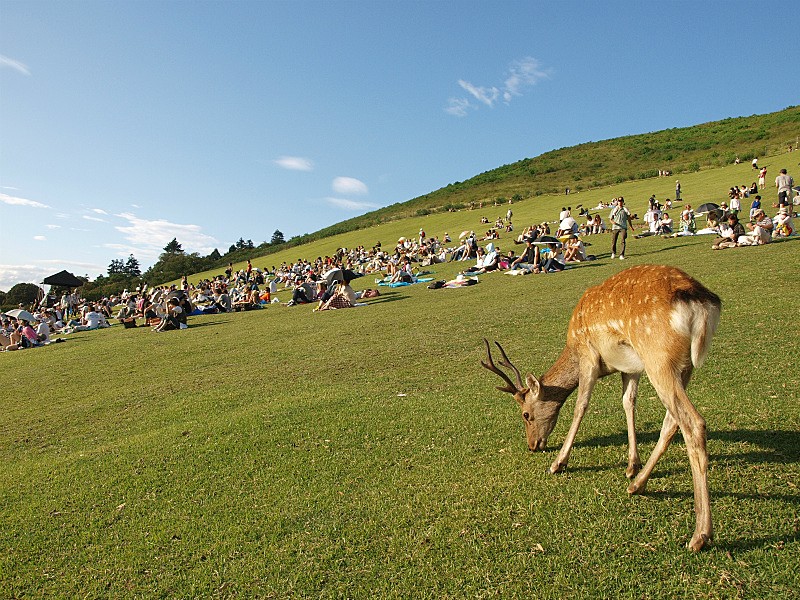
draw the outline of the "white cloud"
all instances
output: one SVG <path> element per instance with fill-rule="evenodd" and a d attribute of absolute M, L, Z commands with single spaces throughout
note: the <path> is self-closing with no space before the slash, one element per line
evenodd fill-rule
<path fill-rule="evenodd" d="M 351 194 L 364 195 L 368 193 L 368 189 L 365 183 L 357 179 L 349 177 L 336 177 L 332 183 L 332 189 L 339 194 Z"/>
<path fill-rule="evenodd" d="M 49 229 L 53 230 L 61 228 L 61 226 L 60 225 L 52 224 L 48 224 L 45 226 Z"/>
<path fill-rule="evenodd" d="M 458 80 L 459 85 L 477 100 L 486 105 L 492 107 L 500 94 L 499 88 L 493 87 L 479 87 L 463 80 Z"/>
<path fill-rule="evenodd" d="M 471 102 L 465 98 L 450 98 L 448 105 L 445 109 L 446 112 L 454 116 L 463 117 L 468 114 L 469 109 L 474 108 Z"/>
<path fill-rule="evenodd" d="M 180 242 L 185 251 L 207 254 L 220 244 L 217 239 L 202 232 L 200 225 L 188 224 L 179 224 L 160 219 L 156 220 L 141 219 L 130 213 L 115 215 L 127 221 L 130 225 L 114 227 L 133 245 L 125 250 L 129 253 L 133 253 L 144 258 L 156 257 L 163 251 L 163 247 L 174 238 Z"/>
<path fill-rule="evenodd" d="M 335 207 L 347 210 L 354 211 L 368 210 L 378 208 L 378 205 L 366 202 L 363 202 L 340 198 L 330 197 L 325 197 L 324 201 Z"/>
<path fill-rule="evenodd" d="M 98 214 L 107 215 L 109 214 L 104 210 L 99 208 L 93 208 L 92 211 Z"/>
<path fill-rule="evenodd" d="M 88 215 L 83 215 L 83 219 L 90 221 L 97 222 L 106 223 L 109 222 L 105 220 L 97 217 L 95 217 Z"/>
<path fill-rule="evenodd" d="M 51 208 L 47 205 L 36 201 L 31 200 L 7 195 L 7 194 L 0 193 L 0 202 L 10 205 L 31 207 L 32 208 L 45 208 L 43 209 Z"/>
<path fill-rule="evenodd" d="M 57 272 L 65 269 L 77 275 L 89 275 L 93 278 L 98 274 L 105 273 L 108 267 L 91 263 L 65 261 L 60 259 L 48 259 L 35 261 L 27 264 L 0 264 L 0 290 L 7 291 L 17 283 L 31 283 L 40 284 L 44 278 Z"/>
<path fill-rule="evenodd" d="M 30 76 L 30 72 L 27 65 L 15 60 L 2 55 L 0 55 L 0 67 L 5 67 L 10 68 L 24 75 Z"/>
<path fill-rule="evenodd" d="M 476 109 L 480 106 L 472 103 L 470 97 L 479 103 L 493 108 L 500 97 L 508 105 L 514 97 L 522 96 L 525 89 L 534 85 L 539 81 L 551 77 L 552 70 L 543 67 L 538 59 L 526 57 L 511 63 L 502 86 L 479 86 L 462 79 L 458 80 L 458 85 L 471 96 L 450 98 L 444 111 L 454 116 L 463 117 L 467 115 L 470 109 Z"/>
<path fill-rule="evenodd" d="M 38 235 L 33 237 L 33 239 L 37 241 L 46 241 L 46 237 L 42 235 Z"/>
<path fill-rule="evenodd" d="M 312 171 L 314 166 L 312 161 L 306 158 L 287 156 L 282 156 L 275 160 L 274 163 L 283 168 L 288 170 L 307 171 Z"/>
<path fill-rule="evenodd" d="M 507 103 L 515 96 L 522 95 L 522 89 L 536 84 L 539 80 L 549 78 L 551 71 L 541 67 L 540 61 L 531 57 L 526 58 L 513 62 L 509 70 L 509 74 L 505 81 L 503 92 L 504 101 Z"/>

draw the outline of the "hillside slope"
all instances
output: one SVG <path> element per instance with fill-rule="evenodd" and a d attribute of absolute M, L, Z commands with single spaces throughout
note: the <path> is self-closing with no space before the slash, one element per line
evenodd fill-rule
<path fill-rule="evenodd" d="M 567 188 L 578 191 L 657 176 L 660 169 L 668 170 L 675 174 L 691 172 L 732 164 L 737 156 L 743 161 L 784 152 L 789 144 L 797 145 L 800 141 L 800 106 L 793 106 L 774 113 L 727 119 L 698 125 L 587 143 L 551 151 L 534 158 L 528 158 L 482 173 L 463 182 L 455 182 L 443 188 L 405 202 L 394 204 L 330 226 L 315 233 L 292 239 L 295 244 L 371 226 L 400 218 L 462 207 L 502 198 L 528 198 L 545 194 L 560 194 Z"/>

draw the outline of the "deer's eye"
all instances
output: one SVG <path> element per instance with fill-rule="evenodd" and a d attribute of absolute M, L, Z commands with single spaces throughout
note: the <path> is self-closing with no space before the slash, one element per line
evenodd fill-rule
<path fill-rule="evenodd" d="M 530 419 L 530 416 L 528 412 L 524 412 L 523 414 L 523 418 L 527 421 L 531 420 Z"/>

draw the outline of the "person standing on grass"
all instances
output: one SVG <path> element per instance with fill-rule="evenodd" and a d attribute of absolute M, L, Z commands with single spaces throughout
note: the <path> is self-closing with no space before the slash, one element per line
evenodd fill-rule
<path fill-rule="evenodd" d="M 621 245 L 619 259 L 625 260 L 626 240 L 629 226 L 632 231 L 633 227 L 630 221 L 631 214 L 625 206 L 623 197 L 619 197 L 617 204 L 612 210 L 610 214 L 610 219 L 612 223 L 612 245 L 611 258 L 614 259 L 617 253 L 617 240 L 621 235 Z"/>
<path fill-rule="evenodd" d="M 793 178 L 787 174 L 787 170 L 785 168 L 780 171 L 779 177 L 776 177 L 775 184 L 778 191 L 778 206 L 789 206 L 791 191 L 794 184 Z"/>
<path fill-rule="evenodd" d="M 676 202 L 680 202 L 681 198 L 681 185 L 679 180 L 676 180 L 675 195 L 675 200 Z"/>

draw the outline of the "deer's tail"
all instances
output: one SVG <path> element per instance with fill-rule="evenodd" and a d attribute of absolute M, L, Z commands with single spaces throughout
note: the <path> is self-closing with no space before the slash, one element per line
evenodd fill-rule
<path fill-rule="evenodd" d="M 714 298 L 694 303 L 693 310 L 693 316 L 690 333 L 691 337 L 691 356 L 692 364 L 697 368 L 701 367 L 710 349 L 711 343 L 719 322 L 721 311 L 721 301 L 714 294 Z"/>

